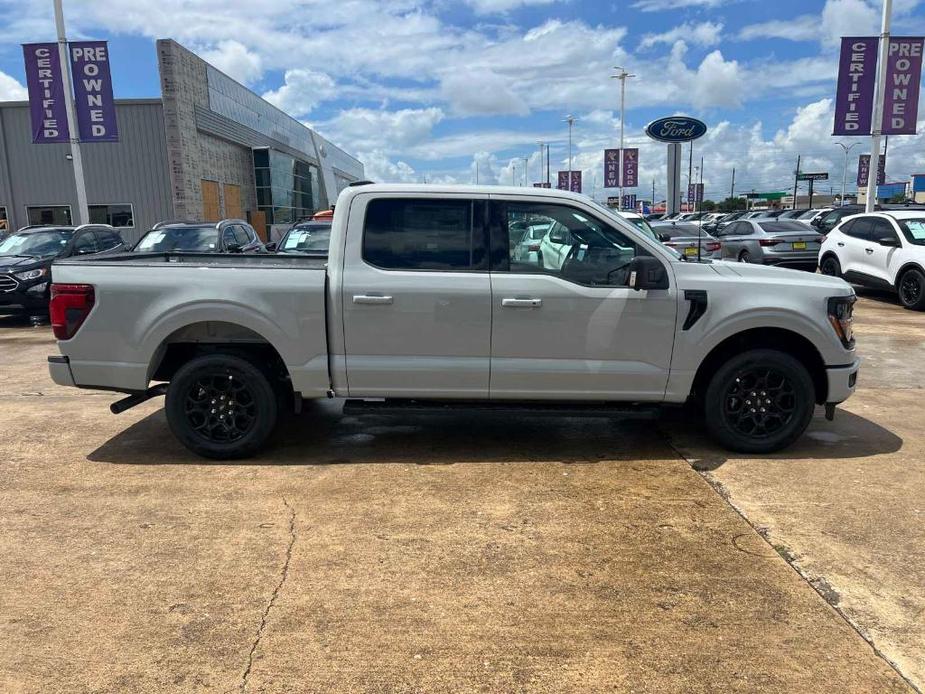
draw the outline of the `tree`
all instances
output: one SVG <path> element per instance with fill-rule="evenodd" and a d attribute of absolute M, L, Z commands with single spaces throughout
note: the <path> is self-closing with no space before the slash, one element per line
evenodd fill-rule
<path fill-rule="evenodd" d="M 718 210 L 724 212 L 733 212 L 741 209 L 745 209 L 746 203 L 745 199 L 734 197 L 728 197 L 718 204 Z"/>
<path fill-rule="evenodd" d="M 705 200 L 699 206 L 700 210 L 708 212 L 714 211 L 717 207 L 717 203 L 711 200 Z"/>

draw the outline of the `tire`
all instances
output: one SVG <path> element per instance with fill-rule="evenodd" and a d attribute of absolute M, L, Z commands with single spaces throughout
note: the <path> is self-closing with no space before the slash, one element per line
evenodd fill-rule
<path fill-rule="evenodd" d="M 738 258 L 738 262 L 747 263 L 753 263 L 751 255 L 746 249 L 740 253 Z"/>
<path fill-rule="evenodd" d="M 825 256 L 819 266 L 821 274 L 841 278 L 841 273 L 840 262 L 836 256 L 830 254 Z"/>
<path fill-rule="evenodd" d="M 813 416 L 815 404 L 815 392 L 813 382 L 805 366 L 789 354 L 774 349 L 754 349 L 732 357 L 715 372 L 706 390 L 704 401 L 705 423 L 710 434 L 723 448 L 742 453 L 770 453 L 787 447 L 803 434 Z"/>
<path fill-rule="evenodd" d="M 897 289 L 900 301 L 905 308 L 912 310 L 920 311 L 925 310 L 925 274 L 919 268 L 910 268 L 901 275 L 897 283 Z"/>
<path fill-rule="evenodd" d="M 261 448 L 276 425 L 278 414 L 278 398 L 265 373 L 251 362 L 238 356 L 226 354 L 213 354 L 194 358 L 179 369 L 168 386 L 165 407 L 168 423 L 173 434 L 189 450 L 203 457 L 215 459 L 238 459 L 252 456 Z"/>

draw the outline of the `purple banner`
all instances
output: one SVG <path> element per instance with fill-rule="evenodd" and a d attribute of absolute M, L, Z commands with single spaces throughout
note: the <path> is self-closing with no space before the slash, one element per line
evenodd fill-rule
<path fill-rule="evenodd" d="M 63 78 L 58 47 L 56 43 L 23 44 L 26 78 L 28 90 L 33 139 L 33 143 L 64 143 L 69 141 L 69 135 Z"/>
<path fill-rule="evenodd" d="M 573 192 L 582 193 L 582 171 L 571 171 L 570 186 L 570 190 Z"/>
<path fill-rule="evenodd" d="M 871 127 L 879 37 L 842 37 L 836 96 L 833 135 L 870 135 Z"/>
<path fill-rule="evenodd" d="M 622 186 L 625 187 L 633 188 L 638 186 L 638 166 L 639 152 L 637 148 L 627 148 L 623 150 L 622 173 Z"/>
<path fill-rule="evenodd" d="M 604 188 L 614 188 L 619 187 L 620 149 L 604 149 Z"/>
<path fill-rule="evenodd" d="M 890 41 L 887 62 L 887 75 L 882 126 L 882 134 L 915 134 L 922 67 L 923 37 L 892 37 Z"/>
<path fill-rule="evenodd" d="M 688 189 L 688 194 L 687 198 L 688 202 L 702 202 L 704 198 L 704 184 L 700 183 L 695 184 L 689 184 Z"/>
<path fill-rule="evenodd" d="M 569 182 L 568 171 L 558 171 L 557 189 L 562 190 L 568 190 L 569 186 Z"/>
<path fill-rule="evenodd" d="M 557 189 L 561 190 L 568 190 L 581 193 L 582 171 L 558 171 Z"/>
<path fill-rule="evenodd" d="M 622 209 L 627 210 L 632 210 L 636 208 L 637 202 L 637 194 L 624 194 L 622 204 Z"/>
<path fill-rule="evenodd" d="M 108 47 L 106 41 L 69 42 L 69 51 L 74 87 L 75 106 L 81 142 L 118 142 L 118 133 L 112 87 Z"/>
<path fill-rule="evenodd" d="M 869 182 L 870 154 L 863 154 L 859 156 L 857 178 L 856 182 L 859 187 L 867 187 Z M 878 166 L 877 185 L 883 185 L 885 182 L 885 155 L 880 155 L 878 162 Z"/>

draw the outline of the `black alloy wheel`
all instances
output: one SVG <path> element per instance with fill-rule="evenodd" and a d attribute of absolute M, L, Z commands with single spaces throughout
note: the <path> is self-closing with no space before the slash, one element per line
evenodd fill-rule
<path fill-rule="evenodd" d="M 173 433 L 188 449 L 201 456 L 219 459 L 231 459 L 247 457 L 256 453 L 270 434 L 276 423 L 278 411 L 277 397 L 266 375 L 258 366 L 239 356 L 227 354 L 214 354 L 195 358 L 183 365 L 174 376 L 168 388 L 165 406 L 168 422 Z"/>
<path fill-rule="evenodd" d="M 840 263 L 836 257 L 832 255 L 828 255 L 823 260 L 820 266 L 820 272 L 824 275 L 836 277 L 841 277 Z"/>
<path fill-rule="evenodd" d="M 815 405 L 815 388 L 806 367 L 790 354 L 772 349 L 754 349 L 733 356 L 716 371 L 707 388 L 704 402 L 707 429 L 720 444 L 731 450 L 747 453 L 767 453 L 779 450 L 789 445 L 801 435 L 811 420 Z"/>
<path fill-rule="evenodd" d="M 925 310 L 925 274 L 916 268 L 911 268 L 903 273 L 899 281 L 898 292 L 901 303 L 906 308 L 914 310 Z"/>

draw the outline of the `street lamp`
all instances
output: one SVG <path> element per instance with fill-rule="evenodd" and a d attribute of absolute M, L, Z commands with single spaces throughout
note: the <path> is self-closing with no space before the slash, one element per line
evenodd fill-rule
<path fill-rule="evenodd" d="M 849 145 L 839 142 L 834 143 L 844 149 L 845 159 L 843 173 L 843 180 L 841 194 L 841 206 L 845 205 L 847 170 L 849 153 L 852 148 L 861 143 L 855 142 Z M 869 179 L 868 181 L 868 191 L 870 190 Z"/>
<path fill-rule="evenodd" d="M 572 154 L 572 130 L 574 122 L 578 119 L 572 115 L 567 115 L 563 120 L 563 122 L 567 122 L 569 130 L 568 149 L 568 189 L 571 189 Z"/>
<path fill-rule="evenodd" d="M 614 79 L 619 79 L 621 83 L 620 94 L 620 185 L 619 193 L 620 205 L 622 209 L 622 204 L 624 192 L 623 180 L 624 141 L 625 103 L 625 89 L 626 79 L 630 77 L 635 77 L 635 75 L 628 73 L 623 67 L 615 66 L 614 68 L 619 73 L 611 76 Z"/>

